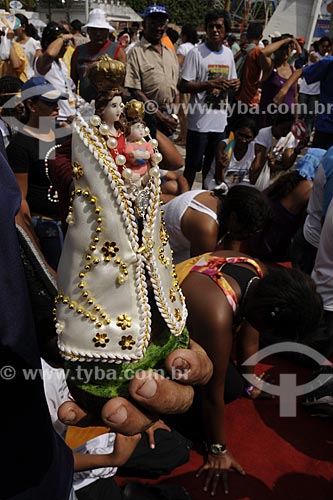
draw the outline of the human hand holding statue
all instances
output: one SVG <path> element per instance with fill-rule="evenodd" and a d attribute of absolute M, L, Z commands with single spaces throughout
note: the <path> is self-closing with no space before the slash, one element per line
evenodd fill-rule
<path fill-rule="evenodd" d="M 147 428 L 158 419 L 160 414 L 185 412 L 193 402 L 193 384 L 206 384 L 212 373 L 212 365 L 202 348 L 190 341 L 185 325 L 187 314 L 184 298 L 179 287 L 160 207 L 160 180 L 158 164 L 162 157 L 157 148 L 157 141 L 150 139 L 151 161 L 144 161 L 142 175 L 133 176 L 126 157 L 126 125 L 129 129 L 127 144 L 148 145 L 142 135 L 150 134 L 143 125 L 141 113 L 142 103 L 134 100 L 126 104 L 127 121 L 122 119 L 123 105 L 120 92 L 114 88 L 114 82 L 104 77 L 113 71 L 114 61 L 108 61 L 105 57 L 94 66 L 96 74 L 103 77 L 99 83 L 113 88 L 100 87 L 95 102 L 95 114 L 87 107 L 87 114 L 79 113 L 73 127 L 73 163 L 76 169 L 72 204 L 70 208 L 69 225 L 63 252 L 58 269 L 58 293 L 55 310 L 59 349 L 65 361 L 70 392 L 75 401 L 65 403 L 59 410 L 59 418 L 68 425 L 106 425 L 116 432 L 132 435 Z M 118 77 L 125 68 L 117 68 Z"/>
<path fill-rule="evenodd" d="M 184 412 L 191 406 L 194 393 L 192 385 L 204 385 L 210 380 L 213 370 L 212 363 L 203 349 L 195 341 L 190 341 L 189 349 L 178 349 L 169 354 L 165 361 L 165 365 L 169 374 L 174 374 L 178 380 L 171 380 L 158 375 L 151 371 L 141 372 L 129 384 L 129 392 L 132 400 L 119 397 L 108 400 L 103 406 L 100 414 L 89 412 L 81 408 L 73 401 L 65 402 L 59 409 L 59 418 L 64 424 L 82 427 L 94 425 L 103 425 L 109 427 L 112 431 L 124 434 L 131 435 L 141 432 L 150 427 L 157 419 L 158 415 L 180 413 Z"/>

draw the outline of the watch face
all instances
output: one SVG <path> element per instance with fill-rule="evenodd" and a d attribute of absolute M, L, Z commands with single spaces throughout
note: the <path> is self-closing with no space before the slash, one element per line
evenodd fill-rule
<path fill-rule="evenodd" d="M 210 452 L 215 455 L 218 455 L 226 451 L 226 446 L 222 444 L 212 444 L 210 447 Z"/>

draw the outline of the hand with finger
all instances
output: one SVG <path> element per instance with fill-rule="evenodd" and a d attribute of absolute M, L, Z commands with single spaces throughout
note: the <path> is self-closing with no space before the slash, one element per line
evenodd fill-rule
<path fill-rule="evenodd" d="M 101 407 L 100 400 L 93 413 L 93 401 L 90 402 L 89 411 L 79 406 L 75 401 L 75 394 L 72 394 L 74 400 L 66 402 L 59 408 L 58 413 L 59 418 L 64 424 L 83 427 L 97 425 L 108 426 L 112 431 L 128 435 L 132 435 L 147 430 L 157 419 L 160 414 L 172 414 L 186 412 L 192 403 L 194 392 L 192 385 L 205 385 L 212 375 L 212 363 L 203 349 L 196 342 L 191 341 L 188 349 L 178 349 L 169 354 L 165 361 L 166 369 L 175 380 L 165 378 L 151 370 L 139 372 L 129 383 L 129 389 L 131 400 L 121 397 L 117 397 L 109 400 L 105 399 Z"/>
<path fill-rule="evenodd" d="M 221 479 L 223 488 L 225 494 L 229 493 L 228 478 L 228 471 L 234 469 L 244 476 L 245 472 L 240 464 L 235 459 L 231 453 L 226 449 L 218 454 L 208 453 L 206 462 L 199 470 L 196 475 L 196 477 L 200 477 L 203 472 L 207 472 L 206 478 L 204 486 L 204 491 L 209 491 L 213 497 L 216 493 Z"/>
<path fill-rule="evenodd" d="M 171 428 L 163 422 L 164 421 L 160 419 L 155 422 L 145 431 L 147 435 L 149 443 L 149 447 L 152 449 L 155 449 L 155 431 L 161 429 L 171 432 Z"/>
<path fill-rule="evenodd" d="M 258 376 L 253 374 L 255 381 L 254 385 L 248 382 L 244 389 L 244 394 L 246 398 L 253 399 L 272 399 L 276 396 L 265 391 L 265 382 L 268 386 L 270 377 L 265 371 Z"/>

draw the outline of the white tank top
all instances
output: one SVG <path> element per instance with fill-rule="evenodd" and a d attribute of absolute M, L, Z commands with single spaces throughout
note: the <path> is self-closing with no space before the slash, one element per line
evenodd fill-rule
<path fill-rule="evenodd" d="M 166 223 L 167 230 L 169 237 L 170 246 L 174 252 L 173 259 L 176 264 L 190 258 L 190 241 L 183 235 L 181 227 L 181 222 L 184 214 L 189 207 L 199 212 L 206 214 L 215 220 L 218 225 L 218 219 L 216 213 L 206 206 L 194 199 L 198 195 L 208 191 L 204 190 L 191 190 L 176 197 L 167 203 L 163 208 L 164 213 L 163 217 Z"/>

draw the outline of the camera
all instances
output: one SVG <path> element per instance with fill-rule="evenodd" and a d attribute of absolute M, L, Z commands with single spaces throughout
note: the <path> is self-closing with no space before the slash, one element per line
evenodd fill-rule
<path fill-rule="evenodd" d="M 282 161 L 283 157 L 284 150 L 278 150 L 275 148 L 273 148 L 272 152 L 272 156 L 275 161 L 280 162 Z"/>

